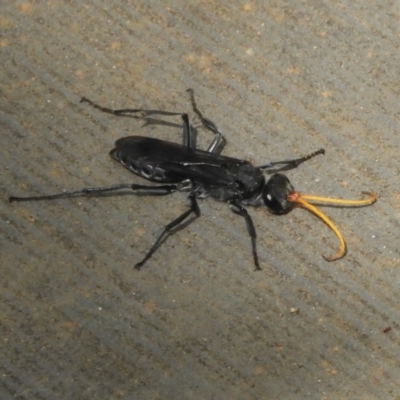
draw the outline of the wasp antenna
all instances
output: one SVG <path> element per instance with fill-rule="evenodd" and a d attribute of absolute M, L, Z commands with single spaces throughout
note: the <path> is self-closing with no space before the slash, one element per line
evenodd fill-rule
<path fill-rule="evenodd" d="M 325 197 L 310 195 L 300 195 L 303 200 L 314 202 L 328 203 L 328 204 L 348 206 L 365 206 L 373 204 L 377 198 L 376 194 L 371 192 L 361 192 L 369 197 L 365 199 L 355 200 L 350 200 L 333 198 Z"/>
<path fill-rule="evenodd" d="M 324 259 L 328 261 L 334 261 L 339 259 L 343 257 L 346 253 L 346 245 L 342 235 L 339 230 L 328 217 L 319 210 L 314 206 L 306 201 L 307 196 L 304 196 L 296 192 L 292 192 L 292 193 L 288 195 L 288 200 L 299 204 L 311 212 L 319 218 L 334 232 L 337 237 L 339 241 L 339 250 L 333 255 L 329 257 L 323 256 Z"/>

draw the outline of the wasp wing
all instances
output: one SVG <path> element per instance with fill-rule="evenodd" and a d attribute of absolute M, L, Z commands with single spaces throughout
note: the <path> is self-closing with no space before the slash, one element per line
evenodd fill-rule
<path fill-rule="evenodd" d="M 186 179 L 189 179 L 195 182 L 208 185 L 223 187 L 235 185 L 235 178 L 238 168 L 249 163 L 245 161 L 238 159 L 191 148 L 175 143 L 152 138 L 137 136 L 132 136 L 119 139 L 116 143 L 115 148 L 109 153 L 112 157 L 134 172 L 150 180 L 161 182 L 179 182 Z"/>

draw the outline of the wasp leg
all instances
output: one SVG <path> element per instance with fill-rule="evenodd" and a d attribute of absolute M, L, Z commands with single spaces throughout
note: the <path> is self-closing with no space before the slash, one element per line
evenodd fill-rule
<path fill-rule="evenodd" d="M 176 127 L 176 124 L 167 122 L 162 120 L 148 118 L 153 115 L 168 116 L 174 116 L 181 115 L 183 122 L 183 145 L 193 149 L 195 148 L 193 139 L 192 138 L 191 127 L 189 121 L 188 115 L 184 113 L 177 112 L 173 112 L 158 110 L 148 110 L 139 108 L 135 109 L 113 109 L 101 106 L 93 102 L 86 97 L 82 97 L 80 101 L 82 103 L 84 102 L 89 104 L 96 109 L 106 113 L 121 117 L 131 117 L 139 119 L 146 119 L 146 125 L 152 124 L 169 125 Z M 131 115 L 136 114 L 138 115 Z"/>
<path fill-rule="evenodd" d="M 254 262 L 256 269 L 257 270 L 261 270 L 261 268 L 259 264 L 257 251 L 256 246 L 256 236 L 257 238 L 256 230 L 253 223 L 252 219 L 245 208 L 241 206 L 234 202 L 230 202 L 230 207 L 233 212 L 245 218 L 247 230 L 251 238 L 253 258 L 254 258 Z"/>
<path fill-rule="evenodd" d="M 139 270 L 148 260 L 151 257 L 161 244 L 167 237 L 170 234 L 171 230 L 178 226 L 183 222 L 194 212 L 196 218 L 200 217 L 201 213 L 198 204 L 197 200 L 194 193 L 191 193 L 188 198 L 190 204 L 190 208 L 177 218 L 175 219 L 167 225 L 166 225 L 161 234 L 142 260 L 135 265 L 134 268 Z"/>
<path fill-rule="evenodd" d="M 118 184 L 106 187 L 89 187 L 74 191 L 68 191 L 50 195 L 33 196 L 23 197 L 9 196 L 9 203 L 16 201 L 20 202 L 24 201 L 47 200 L 52 200 L 62 198 L 69 198 L 83 196 L 94 195 L 116 191 L 126 189 L 130 189 L 135 191 L 139 194 L 160 195 L 167 195 L 179 190 L 182 187 L 178 184 L 174 184 L 154 186 L 131 184 Z"/>
<path fill-rule="evenodd" d="M 325 154 L 325 150 L 321 148 L 321 149 L 318 150 L 306 156 L 296 159 L 273 162 L 257 167 L 263 169 L 268 169 L 272 168 L 276 166 L 282 165 L 282 167 L 277 168 L 270 171 L 268 172 L 277 172 L 290 170 L 295 168 L 302 163 L 309 160 L 314 157 L 321 154 Z"/>
<path fill-rule="evenodd" d="M 183 145 L 194 150 L 195 150 L 195 140 L 194 140 L 192 131 L 191 126 L 189 120 L 188 114 L 182 114 L 183 126 Z"/>
<path fill-rule="evenodd" d="M 208 147 L 207 152 L 219 154 L 222 150 L 223 146 L 225 145 L 226 141 L 222 133 L 218 128 L 214 122 L 204 117 L 198 108 L 194 98 L 194 93 L 193 89 L 186 89 L 190 96 L 190 99 L 193 111 L 197 115 L 200 120 L 203 127 L 215 134 L 215 136 L 212 142 Z"/>
<path fill-rule="evenodd" d="M 132 109 L 113 109 L 101 106 L 93 102 L 86 97 L 82 97 L 79 103 L 88 103 L 93 107 L 103 112 L 111 114 L 117 116 L 127 116 L 130 114 L 140 113 L 136 118 L 141 118 L 146 117 L 151 115 L 155 115 L 172 116 L 181 115 L 184 113 L 177 112 L 173 112 L 158 110 L 148 110 L 140 108 Z"/>

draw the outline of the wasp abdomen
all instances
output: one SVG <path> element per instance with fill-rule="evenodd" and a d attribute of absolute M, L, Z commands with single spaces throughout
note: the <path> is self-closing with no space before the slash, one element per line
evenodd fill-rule
<path fill-rule="evenodd" d="M 115 160 L 119 162 L 125 167 L 134 173 L 146 179 L 151 180 L 158 182 L 165 182 L 166 180 L 165 170 L 156 166 L 150 164 L 142 161 L 133 159 L 125 154 L 124 152 L 117 149 L 114 149 L 110 154 Z"/>

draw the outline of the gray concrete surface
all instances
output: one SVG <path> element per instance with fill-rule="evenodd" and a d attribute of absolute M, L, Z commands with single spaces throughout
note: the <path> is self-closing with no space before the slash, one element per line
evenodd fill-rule
<path fill-rule="evenodd" d="M 7 399 L 400 399 L 399 224 L 399 126 L 400 6 L 398 2 L 348 1 L 242 1 L 148 2 L 91 0 L 85 1 L 3 1 L 0 13 L 0 123 L 1 215 L 0 398 Z M 8 195 L 41 194 L 88 186 L 143 181 L 108 158 L 115 139 L 136 133 L 179 142 L 180 129 L 158 126 L 142 127 L 139 121 L 102 114 L 79 102 L 82 94 L 108 107 L 148 107 L 180 111 L 191 111 L 184 89 L 195 88 L 200 109 L 224 131 L 228 143 L 223 154 L 245 158 L 257 164 L 303 155 L 324 146 L 327 153 L 288 173 L 296 188 L 306 193 L 358 198 L 363 190 L 377 191 L 379 202 L 363 209 L 323 208 L 343 231 L 349 248 L 346 258 L 330 264 L 320 256 L 335 251 L 338 242 L 328 228 L 307 212 L 297 209 L 287 216 L 273 217 L 263 209 L 250 209 L 258 230 L 261 273 L 253 272 L 249 240 L 242 220 L 231 213 L 226 205 L 210 200 L 202 201 L 202 218 L 170 238 L 139 273 L 131 267 L 143 256 L 161 228 L 186 208 L 185 195 L 177 194 L 164 198 L 125 196 L 8 204 Z M 198 138 L 202 147 L 211 139 L 206 133 Z"/>

